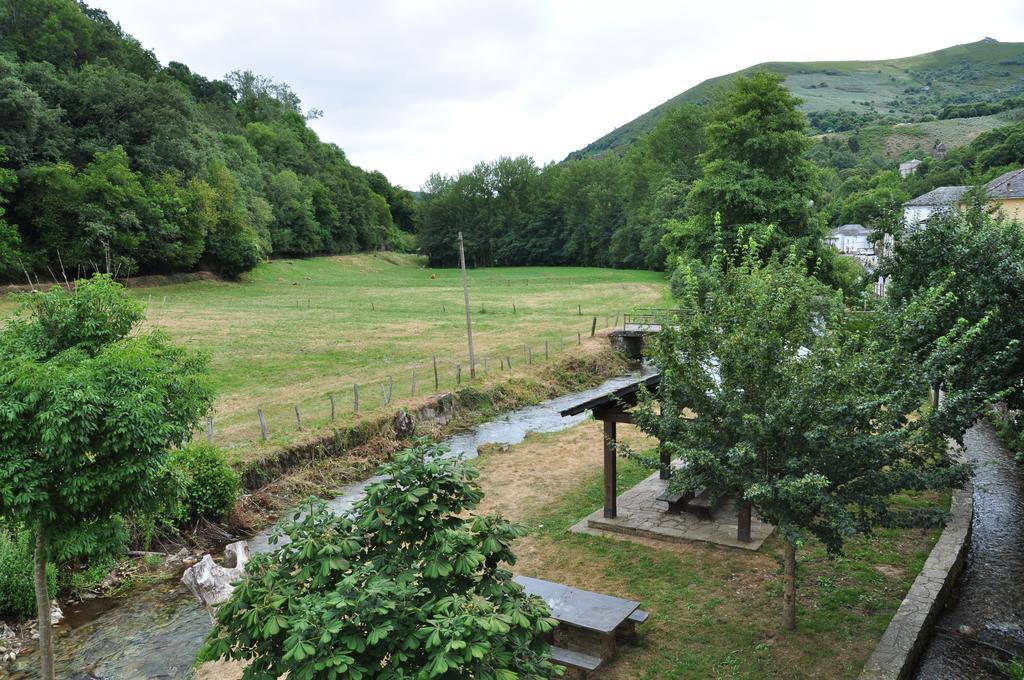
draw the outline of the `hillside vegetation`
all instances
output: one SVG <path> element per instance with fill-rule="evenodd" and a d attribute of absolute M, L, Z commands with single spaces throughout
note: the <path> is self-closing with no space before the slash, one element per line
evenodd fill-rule
<path fill-rule="evenodd" d="M 174 60 L 164 65 L 103 12 L 72 0 L 22 0 L 0 4 L 0 280 L 24 280 L 26 272 L 110 270 L 120 274 L 186 271 L 205 265 L 231 277 L 248 270 L 268 255 L 304 255 L 411 247 L 413 194 L 393 186 L 380 172 L 368 173 L 350 164 L 341 148 L 321 142 L 306 123 L 320 112 L 303 109 L 299 97 L 285 85 L 245 70 L 211 81 Z"/>
<path fill-rule="evenodd" d="M 940 117 L 947 107 L 958 104 L 1001 101 L 1024 94 L 1024 43 L 1003 43 L 987 38 L 980 41 L 904 58 L 873 61 L 799 62 L 769 62 L 755 65 L 734 73 L 708 79 L 619 127 L 570 156 L 598 155 L 611 150 L 620 150 L 654 129 L 658 121 L 669 111 L 685 103 L 703 104 L 712 100 L 736 78 L 761 70 L 781 74 L 787 89 L 802 100 L 800 109 L 808 115 L 812 129 L 819 132 L 840 131 L 875 123 L 892 124 L 919 120 L 929 116 Z"/>

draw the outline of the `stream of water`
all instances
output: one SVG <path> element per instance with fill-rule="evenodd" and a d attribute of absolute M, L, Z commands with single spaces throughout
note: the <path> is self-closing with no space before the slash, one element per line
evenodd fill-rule
<path fill-rule="evenodd" d="M 195 655 L 211 626 L 209 614 L 177 579 L 137 589 L 127 598 L 115 600 L 95 600 L 67 610 L 67 623 L 56 628 L 56 654 L 57 676 L 63 680 L 175 680 L 188 678 Z M 607 393 L 649 374 L 640 372 L 609 380 L 590 390 L 574 393 L 511 412 L 451 437 L 445 442 L 450 448 L 449 456 L 475 457 L 479 446 L 487 444 L 517 444 L 531 432 L 552 432 L 566 429 L 582 421 L 587 415 L 562 418 L 558 411 Z M 379 478 L 375 477 L 348 486 L 328 504 L 334 512 L 343 512 L 364 494 L 366 486 Z M 12 679 L 26 680 L 38 677 L 38 658 L 31 652 L 18 657 Z M 269 549 L 270 528 L 249 539 L 250 551 L 255 554 Z"/>
<path fill-rule="evenodd" d="M 957 582 L 953 597 L 938 619 L 933 636 L 918 666 L 915 676 L 918 680 L 983 680 L 1008 678 L 1005 666 L 1013 656 L 1024 657 L 1024 513 L 1024 476 L 1019 465 L 996 437 L 993 427 L 986 421 L 982 421 L 965 434 L 965 454 L 978 467 L 974 482 L 974 510 L 970 549 L 965 567 Z"/>

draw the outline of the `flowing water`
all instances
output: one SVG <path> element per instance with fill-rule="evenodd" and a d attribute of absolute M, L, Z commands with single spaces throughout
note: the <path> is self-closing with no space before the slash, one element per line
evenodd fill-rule
<path fill-rule="evenodd" d="M 970 549 L 965 567 L 957 582 L 953 598 L 938 619 L 933 636 L 918 666 L 915 677 L 921 680 L 984 680 L 1008 677 L 1005 666 L 1013 656 L 1024 657 L 1024 513 L 1024 477 L 1021 468 L 997 438 L 991 425 L 984 420 L 967 432 L 964 439 L 966 456 L 978 466 L 974 482 L 974 511 Z"/>
<path fill-rule="evenodd" d="M 57 676 L 63 680 L 174 680 L 188 678 L 194 657 L 211 626 L 209 614 L 177 579 L 134 590 L 130 597 L 117 600 L 97 600 L 66 610 L 66 621 L 56 629 Z M 593 389 L 571 394 L 511 412 L 451 437 L 445 443 L 450 447 L 450 456 L 475 457 L 479 446 L 486 444 L 517 444 L 531 432 L 551 432 L 566 429 L 583 420 L 586 415 L 562 418 L 558 411 L 607 393 L 648 375 L 637 373 L 609 380 Z M 375 477 L 348 486 L 328 504 L 334 512 L 343 512 L 364 494 L 366 486 L 381 478 Z M 19 657 L 12 677 L 19 680 L 38 677 L 36 654 L 28 653 Z M 250 551 L 256 553 L 269 550 L 270 528 L 249 539 Z"/>

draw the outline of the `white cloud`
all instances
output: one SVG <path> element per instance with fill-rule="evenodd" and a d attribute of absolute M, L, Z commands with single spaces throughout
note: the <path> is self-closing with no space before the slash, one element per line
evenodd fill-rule
<path fill-rule="evenodd" d="M 736 2 L 565 0 L 530 1 L 412 0 L 270 2 L 233 0 L 180 0 L 170 3 L 129 0 L 92 0 L 161 59 L 180 61 L 203 75 L 217 78 L 235 69 L 249 69 L 290 84 L 308 108 L 323 109 L 324 117 L 312 124 L 324 140 L 337 143 L 357 165 L 385 172 L 392 180 L 415 190 L 433 170 L 450 174 L 499 155 L 529 154 L 542 163 L 558 159 L 702 80 L 764 61 L 870 59 L 906 56 L 991 36 L 1004 41 L 1024 41 L 1024 12 L 1017 0 L 992 0 L 982 13 L 947 0 L 899 3 L 865 0 L 855 6 L 797 0 L 793 2 Z"/>

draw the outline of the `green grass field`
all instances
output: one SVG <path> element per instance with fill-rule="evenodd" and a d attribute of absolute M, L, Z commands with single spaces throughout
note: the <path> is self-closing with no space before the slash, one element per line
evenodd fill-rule
<path fill-rule="evenodd" d="M 381 384 L 386 390 L 393 377 L 391 407 L 410 402 L 412 374 L 416 370 L 418 397 L 435 392 L 431 358 L 437 357 L 441 391 L 456 386 L 456 364 L 461 364 L 464 386 L 469 380 L 462 287 L 458 269 L 427 269 L 419 258 L 390 254 L 275 261 L 262 265 L 240 282 L 202 281 L 133 291 L 147 305 L 148 325 L 164 329 L 176 339 L 211 354 L 213 380 L 218 394 L 214 416 L 215 442 L 228 447 L 235 461 L 305 437 L 330 424 L 328 393 L 335 396 L 338 424 L 353 422 L 353 384 L 360 384 L 360 414 L 382 412 Z M 599 317 L 598 330 L 636 306 L 662 305 L 668 292 L 663 273 L 585 268 L 522 267 L 470 270 L 469 279 L 479 382 L 500 379 L 499 360 L 509 356 L 516 371 L 529 365 L 528 345 L 537 364 L 544 363 L 545 341 L 552 360 L 564 344 L 566 351 L 577 344 L 577 331 L 588 337 L 594 315 Z M 268 444 L 261 443 L 257 409 L 265 411 L 271 436 Z M 16 308 L 12 295 L 0 300 L 0 319 Z M 300 407 L 304 431 L 297 431 L 295 405 Z"/>

